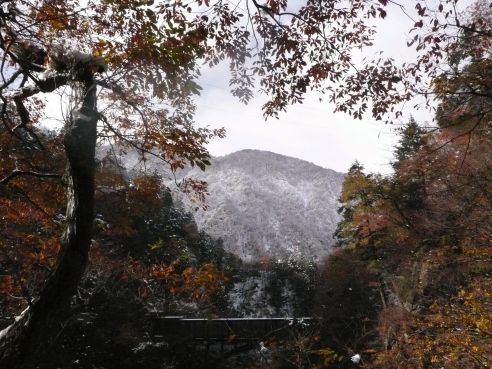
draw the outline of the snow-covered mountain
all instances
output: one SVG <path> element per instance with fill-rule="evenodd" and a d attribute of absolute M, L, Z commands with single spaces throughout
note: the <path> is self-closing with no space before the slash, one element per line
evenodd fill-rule
<path fill-rule="evenodd" d="M 183 170 L 177 177 L 185 176 L 208 181 L 210 195 L 207 199 L 208 209 L 195 211 L 194 216 L 200 229 L 217 238 L 223 239 L 225 249 L 248 261 L 256 260 L 264 256 L 276 258 L 295 257 L 303 257 L 316 260 L 328 254 L 333 243 L 332 235 L 339 219 L 337 212 L 339 195 L 344 174 L 323 168 L 306 161 L 265 151 L 253 150 L 243 150 L 225 156 L 213 158 L 211 166 L 204 172 L 197 168 Z M 129 173 L 144 169 L 137 153 L 130 151 L 118 158 Z M 163 164 L 151 158 L 144 163 L 147 171 L 160 173 L 163 178 L 171 178 Z M 177 193 L 184 207 L 195 208 L 185 195 Z"/>
<path fill-rule="evenodd" d="M 191 177 L 207 180 L 209 187 L 208 210 L 199 210 L 194 214 L 198 226 L 212 236 L 222 238 L 226 249 L 246 260 L 253 260 L 263 256 L 282 258 L 293 254 L 311 259 L 317 259 L 329 253 L 333 240 L 332 236 L 339 218 L 336 210 L 339 206 L 338 199 L 344 174 L 329 170 L 305 161 L 265 151 L 251 150 L 243 150 L 221 157 L 214 158 L 210 167 L 204 172 L 196 168 L 186 174 Z"/>

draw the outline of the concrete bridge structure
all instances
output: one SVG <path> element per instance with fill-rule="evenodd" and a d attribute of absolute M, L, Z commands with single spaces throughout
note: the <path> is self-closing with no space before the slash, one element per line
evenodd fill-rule
<path fill-rule="evenodd" d="M 281 345 L 282 341 L 289 337 L 291 333 L 303 331 L 313 325 L 315 319 L 308 317 L 230 318 L 205 319 L 201 318 L 186 318 L 182 316 L 163 316 L 155 315 L 153 319 L 153 335 L 165 340 L 175 352 L 180 352 L 194 358 L 191 362 L 194 367 L 201 368 L 214 367 L 222 359 L 250 350 L 259 350 L 259 342 L 276 342 L 277 350 Z"/>

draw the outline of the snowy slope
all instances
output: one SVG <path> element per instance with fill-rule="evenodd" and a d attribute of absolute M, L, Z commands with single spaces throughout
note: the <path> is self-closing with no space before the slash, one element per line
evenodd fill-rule
<path fill-rule="evenodd" d="M 336 211 L 339 206 L 338 200 L 344 174 L 317 166 L 306 161 L 269 152 L 254 150 L 243 150 L 225 156 L 212 159 L 212 165 L 204 172 L 197 168 L 183 170 L 177 177 L 185 176 L 206 180 L 209 185 L 208 209 L 195 211 L 194 216 L 199 227 L 214 237 L 223 239 L 225 249 L 248 261 L 252 261 L 264 256 L 276 258 L 284 258 L 288 256 L 299 256 L 317 260 L 328 253 L 333 243 L 332 236 L 339 218 Z M 118 162 L 122 163 L 130 174 L 145 168 L 147 172 L 157 172 L 170 181 L 171 176 L 163 164 L 152 157 L 143 163 L 137 153 L 131 151 L 118 157 Z M 176 193 L 185 208 L 195 209 L 185 195 Z"/>
<path fill-rule="evenodd" d="M 213 236 L 222 238 L 226 249 L 246 260 L 253 260 L 263 256 L 279 258 L 294 254 L 316 259 L 327 254 L 333 242 L 332 235 L 339 219 L 336 211 L 339 205 L 337 201 L 341 188 L 343 174 L 317 166 L 305 161 L 268 152 L 255 150 L 244 150 L 211 160 L 213 165 L 204 172 L 194 168 L 187 176 L 206 180 L 209 185 L 208 211 L 199 210 L 194 214 L 199 227 Z"/>

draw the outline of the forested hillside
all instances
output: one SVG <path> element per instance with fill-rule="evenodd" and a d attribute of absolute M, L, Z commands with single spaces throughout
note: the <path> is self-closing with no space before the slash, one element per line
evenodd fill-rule
<path fill-rule="evenodd" d="M 274 259 L 301 258 L 317 261 L 330 253 L 334 241 L 332 236 L 340 217 L 337 211 L 339 206 L 338 199 L 344 175 L 299 159 L 260 150 L 243 150 L 220 157 L 210 158 L 211 165 L 204 172 L 199 168 L 186 167 L 175 174 L 178 180 L 189 177 L 206 182 L 208 194 L 203 208 L 181 191 L 174 191 L 173 196 L 185 209 L 192 212 L 199 228 L 216 238 L 223 239 L 225 249 L 245 261 L 255 262 L 264 257 Z M 130 173 L 143 171 L 159 174 L 171 188 L 175 188 L 171 172 L 155 157 L 143 162 L 135 150 L 122 153 L 106 148 L 106 155 L 120 164 L 122 169 Z"/>
<path fill-rule="evenodd" d="M 340 249 L 327 265 L 326 272 L 331 278 L 344 277 L 348 271 L 342 269 L 356 266 L 372 277 L 363 284 L 364 293 L 372 292 L 374 301 L 366 301 L 368 310 L 378 307 L 369 320 L 348 340 L 363 354 L 364 366 L 370 368 L 489 368 L 492 364 L 492 297 L 491 293 L 492 271 L 492 180 L 491 89 L 492 64 L 490 58 L 490 9 L 483 1 L 471 10 L 468 26 L 464 26 L 463 36 L 447 48 L 450 69 L 436 76 L 433 82 L 438 103 L 435 119 L 437 128 L 425 128 L 423 124 L 412 119 L 400 129 L 400 141 L 395 149 L 394 174 L 390 176 L 364 173 L 362 165 L 356 163 L 351 167 L 343 185 L 340 212 L 343 218 L 336 233 Z M 352 324 L 360 324 L 360 317 L 351 316 Z M 480 31 L 471 32 L 467 27 L 477 27 Z"/>
<path fill-rule="evenodd" d="M 329 253 L 334 242 L 332 236 L 339 218 L 336 210 L 339 205 L 338 200 L 343 174 L 297 159 L 258 150 L 244 150 L 222 157 L 212 159 L 210 168 L 201 174 L 196 169 L 190 173 L 191 176 L 204 180 L 208 183 L 207 209 L 196 211 L 195 217 L 200 228 L 214 236 L 223 239 L 225 248 L 245 260 L 254 261 L 262 257 L 275 259 L 300 258 L 317 261 Z"/>
<path fill-rule="evenodd" d="M 352 166 L 344 183 L 341 198 L 343 205 L 340 209 L 343 216 L 336 233 L 340 248 L 328 262 L 325 273 L 328 279 L 347 278 L 348 268 L 357 268 L 367 275 L 357 282 L 361 295 L 372 294 L 372 300 L 366 300 L 359 313 L 376 308 L 372 316 L 349 341 L 361 352 L 365 352 L 366 366 L 373 368 L 485 368 L 491 365 L 492 341 L 489 333 L 492 323 L 490 290 L 492 266 L 491 235 L 490 136 L 481 132 L 468 132 L 465 138 L 460 136 L 465 128 L 446 119 L 447 126 L 436 132 L 425 131 L 412 121 L 402 129 L 400 143 L 396 149 L 395 174 L 389 177 L 365 174 L 358 162 Z M 361 315 L 347 319 L 354 324 L 360 324 Z M 334 303 L 340 296 L 327 299 Z M 445 148 L 436 149 L 445 143 Z"/>
<path fill-rule="evenodd" d="M 225 308 L 226 300 L 224 296 L 230 268 L 236 265 L 234 257 L 225 253 L 220 242 L 198 231 L 192 215 L 175 208 L 169 192 L 156 177 L 141 175 L 129 179 L 124 171 L 107 160 L 99 161 L 96 181 L 98 190 L 93 246 L 90 257 L 91 262 L 71 303 L 71 311 L 63 330 L 53 345 L 54 352 L 46 363 L 41 357 L 36 364 L 40 367 L 67 366 L 74 368 L 115 365 L 148 367 L 157 357 L 148 354 L 163 342 L 147 343 L 150 322 L 148 314 L 153 311 L 174 312 L 207 315 L 217 313 Z M 56 196 L 56 188 L 51 187 L 52 197 L 44 197 L 21 203 L 25 210 L 23 223 L 9 208 L 16 199 L 2 201 L 2 225 L 3 235 L 1 301 L 2 328 L 6 327 L 24 309 L 32 294 L 53 269 L 57 250 L 57 231 L 64 222 L 63 208 Z M 38 133 L 47 144 L 55 138 L 43 133 Z M 126 357 L 119 357 L 119 349 L 131 353 Z M 47 210 L 55 214 L 52 220 L 44 215 Z"/>

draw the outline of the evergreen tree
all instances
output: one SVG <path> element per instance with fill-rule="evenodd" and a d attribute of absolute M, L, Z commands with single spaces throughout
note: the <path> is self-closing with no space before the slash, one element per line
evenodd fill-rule
<path fill-rule="evenodd" d="M 396 160 L 392 165 L 395 170 L 399 169 L 402 162 L 411 157 L 425 144 L 426 140 L 425 138 L 426 132 L 422 127 L 421 128 L 412 116 L 409 121 L 405 126 L 400 129 L 400 138 L 398 144 L 395 149 L 394 153 Z"/>
<path fill-rule="evenodd" d="M 390 190 L 388 195 L 392 201 L 394 206 L 403 218 L 405 218 L 407 223 L 411 223 L 407 212 L 421 208 L 425 197 L 425 182 L 423 174 L 418 165 L 412 165 L 412 160 L 421 149 L 425 146 L 427 139 L 427 134 L 426 130 L 419 126 L 412 116 L 409 121 L 400 131 L 400 139 L 394 151 L 396 161 L 391 164 L 395 170 L 395 174 L 391 182 Z"/>

